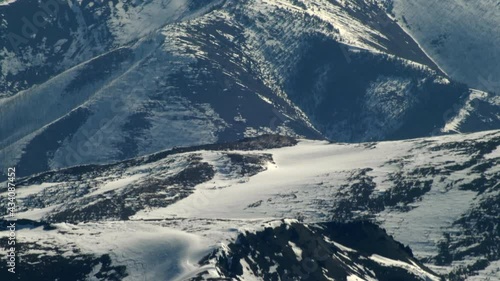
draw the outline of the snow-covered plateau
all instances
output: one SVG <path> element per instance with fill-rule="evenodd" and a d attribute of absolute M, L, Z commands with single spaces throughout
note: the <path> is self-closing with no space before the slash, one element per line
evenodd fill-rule
<path fill-rule="evenodd" d="M 0 7 L 0 147 L 1 167 L 17 166 L 19 175 L 26 176 L 49 170 L 91 163 L 109 163 L 176 147 L 238 140 L 242 138 L 272 133 L 305 138 L 349 142 L 392 140 L 439 135 L 448 132 L 470 132 L 500 128 L 499 98 L 485 92 L 476 104 L 475 92 L 466 85 L 448 77 L 404 30 L 374 1 L 280 0 L 221 1 L 172 0 L 95 2 L 86 0 L 82 1 L 58 2 L 57 8 L 42 26 L 34 25 L 33 16 L 48 7 L 34 0 L 19 0 Z"/>
<path fill-rule="evenodd" d="M 298 267 L 302 262 L 300 253 L 314 261 L 314 251 L 301 241 L 316 239 L 329 242 L 328 251 L 341 252 L 318 262 L 305 280 L 393 280 L 371 267 L 369 260 L 381 266 L 399 267 L 416 279 L 400 280 L 437 280 L 442 276 L 450 280 L 497 280 L 499 253 L 498 232 L 500 177 L 500 130 L 481 133 L 453 135 L 401 141 L 363 143 L 359 144 L 334 143 L 268 135 L 232 143 L 174 149 L 114 164 L 81 166 L 39 174 L 18 181 L 18 219 L 26 219 L 26 226 L 18 232 L 21 257 L 27 274 L 38 268 L 33 256 L 54 267 L 63 262 L 77 267 L 80 258 L 89 259 L 79 274 L 93 280 L 103 280 L 103 274 L 112 274 L 116 280 L 139 280 L 136 276 L 150 280 L 203 280 L 195 278 L 230 277 L 239 280 L 277 280 L 285 274 L 294 277 L 292 262 L 280 263 L 260 254 L 268 245 L 251 235 L 278 235 L 290 236 L 290 255 L 295 254 Z M 382 241 L 392 241 L 391 247 L 373 242 L 362 243 L 353 238 L 362 228 L 372 240 L 378 232 L 392 235 L 397 242 L 388 237 Z M 291 222 L 283 219 L 292 219 L 298 234 L 282 225 Z M 241 266 L 227 265 L 228 260 L 239 258 Z M 354 232 L 343 238 L 339 236 L 346 228 Z M 329 274 L 337 265 L 345 271 Z M 274 276 L 268 267 L 275 268 Z M 3 240 L 9 233 L 3 231 Z"/>
<path fill-rule="evenodd" d="M 17 280 L 26 281 L 143 281 L 259 280 L 364 281 L 500 281 L 500 93 L 498 85 L 498 1 L 432 0 L 110 0 L 0 0 L 0 174 L 16 167 L 16 232 L 9 230 L 7 183 L 0 178 L 0 280 L 12 280 L 6 262 L 9 238 L 16 234 Z"/>

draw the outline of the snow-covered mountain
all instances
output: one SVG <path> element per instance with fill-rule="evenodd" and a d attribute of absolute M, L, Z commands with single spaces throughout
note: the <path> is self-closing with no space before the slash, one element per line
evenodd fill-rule
<path fill-rule="evenodd" d="M 215 251 L 204 260 L 201 264 L 215 266 L 215 268 L 207 269 L 191 280 L 211 280 L 208 278 L 227 278 L 226 280 L 346 280 L 442 280 L 437 275 L 414 259 L 410 249 L 396 242 L 384 231 L 375 225 L 367 222 L 349 223 L 325 223 L 309 225 L 299 223 L 293 220 L 284 220 L 284 223 L 271 222 L 264 226 L 262 231 L 246 231 L 238 236 L 236 242 Z"/>
<path fill-rule="evenodd" d="M 369 1 L 307 1 L 277 0 L 221 1 L 168 0 L 111 2 L 80 1 L 65 3 L 59 2 L 49 7 L 36 1 L 19 0 L 1 6 L 0 56 L 1 60 L 0 143 L 1 167 L 16 165 L 21 176 L 53 169 L 91 163 L 103 163 L 143 155 L 172 147 L 228 141 L 269 133 L 350 142 L 409 138 L 440 134 L 446 131 L 471 131 L 498 128 L 498 104 L 488 98 L 483 99 L 481 109 L 468 103 L 472 92 L 465 85 L 450 80 L 404 31 L 376 4 Z M 46 22 L 35 17 L 40 10 L 49 15 Z"/>
<path fill-rule="evenodd" d="M 226 277 L 238 280 L 278 280 L 276 276 L 291 273 L 310 259 L 317 261 L 307 280 L 394 280 L 392 275 L 413 276 L 397 280 L 439 280 L 438 275 L 450 280 L 498 280 L 499 252 L 499 234 L 500 130 L 465 135 L 455 135 L 400 141 L 351 144 L 315 141 L 279 136 L 264 136 L 232 143 L 174 149 L 114 164 L 81 166 L 50 172 L 19 180 L 17 186 L 19 210 L 17 217 L 30 226 L 18 231 L 19 255 L 28 262 L 22 264 L 24 274 L 36 274 L 39 270 L 37 260 L 53 269 L 63 264 L 82 269 L 73 273 L 81 279 L 108 280 L 139 280 L 139 275 L 152 280 L 195 280 Z M 321 249 L 335 254 L 322 261 L 314 257 L 316 253 L 305 244 L 305 240 L 320 243 Z M 369 224 L 321 223 L 331 221 L 373 222 L 383 228 L 406 248 L 386 236 L 383 231 Z M 52 277 L 62 272 L 47 270 Z M 2 239 L 6 239 L 8 231 L 1 231 Z M 281 219 L 296 219 L 293 223 Z"/>
<path fill-rule="evenodd" d="M 500 93 L 500 51 L 498 47 L 500 43 L 500 3 L 496 0 L 467 1 L 463 0 L 444 0 L 438 1 L 416 0 L 381 0 L 387 3 L 391 11 L 398 19 L 403 27 L 414 37 L 437 63 L 452 77 L 468 84 L 473 88 Z"/>
<path fill-rule="evenodd" d="M 425 1 L 387 0 L 186 0 L 110 1 L 11 0 L 0 2 L 0 171 L 16 167 L 17 280 L 133 280 L 258 280 L 393 281 L 432 280 L 469 281 L 500 280 L 500 114 L 500 97 L 492 91 L 497 73 L 493 60 L 456 59 L 477 45 L 492 53 L 496 48 L 485 43 L 484 26 L 496 23 L 492 16 L 477 24 L 478 11 L 488 6 L 494 16 L 498 5 L 488 0 L 471 8 L 472 2 L 455 1 L 457 8 L 442 16 L 451 1 L 441 1 L 430 9 Z M 0 200 L 0 280 L 11 280 L 3 247 L 11 236 L 6 215 L 9 200 Z M 475 22 L 468 27 L 435 26 L 456 18 Z M 0 183 L 0 198 L 7 198 L 6 183 Z M 408 10 L 415 10 L 415 18 L 407 18 Z"/>
<path fill-rule="evenodd" d="M 498 128 L 500 121 L 499 107 L 500 103 L 500 52 L 498 46 L 500 42 L 500 4 L 497 0 L 469 1 L 460 0 L 446 1 L 434 1 L 380 0 L 399 23 L 439 65 L 450 77 L 466 83 L 472 87 L 489 93 L 474 90 L 468 101 L 460 109 L 455 108 L 453 113 L 459 113 L 447 128 L 452 130 L 460 123 L 458 130 L 462 132 L 471 132 Z"/>

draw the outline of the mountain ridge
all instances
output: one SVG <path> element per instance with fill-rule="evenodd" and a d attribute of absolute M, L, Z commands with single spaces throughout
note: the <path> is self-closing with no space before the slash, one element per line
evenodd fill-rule
<path fill-rule="evenodd" d="M 99 20 L 99 28 L 88 31 L 106 39 L 108 43 L 98 45 L 112 50 L 84 62 L 77 56 L 73 61 L 76 65 L 42 84 L 28 88 L 1 100 L 2 107 L 0 129 L 1 156 L 6 160 L 5 166 L 17 165 L 22 176 L 47 170 L 89 163 L 104 163 L 147 154 L 176 146 L 228 141 L 269 133 L 353 142 L 410 138 L 441 134 L 449 121 L 460 115 L 460 121 L 454 121 L 453 130 L 473 131 L 477 128 L 496 129 L 498 124 L 485 117 L 493 116 L 497 106 L 488 99 L 479 100 L 480 107 L 466 101 L 472 95 L 467 86 L 442 77 L 425 54 L 407 34 L 374 3 L 361 1 L 352 2 L 268 1 L 262 0 L 245 3 L 210 1 L 202 5 L 190 1 L 174 2 L 159 0 L 138 5 L 130 3 L 105 7 L 82 2 L 76 8 L 87 23 Z M 145 27 L 151 33 L 138 33 L 124 39 L 116 25 L 121 23 L 127 31 L 138 29 L 146 22 L 146 15 L 156 9 L 169 9 L 170 5 L 181 6 L 169 18 Z M 93 41 L 82 44 L 81 40 L 90 36 L 64 29 L 60 31 L 75 35 L 70 44 L 92 49 Z M 74 55 L 74 47 L 68 47 L 64 53 L 51 54 L 65 59 Z M 400 58 L 395 53 L 429 64 L 432 68 Z M 64 19 L 57 17 L 44 30 L 51 30 Z M 128 20 L 124 9 L 129 9 L 130 17 L 138 17 L 137 21 Z M 1 7 L 12 9 L 28 0 Z M 6 33 L 11 32 L 9 24 L 3 24 Z M 61 7 L 59 15 L 71 13 Z M 35 66 L 26 73 L 40 72 Z M 4 51 L 3 58 L 15 59 Z M 32 40 L 42 40 L 44 33 Z M 64 39 L 52 38 L 56 42 Z"/>
<path fill-rule="evenodd" d="M 17 217 L 55 225 L 56 229 L 46 232 L 39 228 L 26 229 L 19 234 L 20 243 L 44 243 L 46 235 L 66 242 L 65 229 L 69 229 L 82 240 L 73 241 L 83 247 L 92 239 L 117 234 L 112 229 L 122 224 L 121 232 L 150 228 L 154 233 L 183 233 L 192 239 L 209 239 L 204 244 L 216 249 L 221 242 L 233 243 L 238 235 L 236 229 L 244 230 L 268 221 L 285 218 L 296 219 L 308 224 L 329 221 L 370 221 L 385 229 L 397 241 L 409 246 L 417 260 L 432 271 L 451 280 L 473 280 L 495 276 L 495 266 L 498 262 L 497 224 L 498 210 L 497 198 L 500 176 L 498 168 L 500 139 L 498 130 L 464 135 L 453 135 L 400 141 L 354 144 L 301 140 L 280 136 L 264 136 L 234 143 L 220 144 L 190 148 L 180 148 L 106 166 L 83 166 L 45 173 L 17 181 L 19 211 Z M 114 266 L 127 264 L 126 271 L 133 276 L 139 272 L 129 263 L 111 255 Z M 197 252 L 194 263 L 200 262 L 211 250 L 204 247 L 203 253 Z M 89 235 L 101 228 L 107 230 L 97 236 Z M 168 235 L 152 244 L 171 241 Z M 202 264 L 189 269 L 196 272 L 204 268 Z M 122 246 L 113 246 L 117 252 Z M 141 239 L 140 235 L 129 238 Z"/>

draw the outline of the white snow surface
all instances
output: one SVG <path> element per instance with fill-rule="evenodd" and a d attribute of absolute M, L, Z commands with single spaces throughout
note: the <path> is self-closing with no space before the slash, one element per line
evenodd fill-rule
<path fill-rule="evenodd" d="M 112 197 L 154 178 L 167 178 L 182 171 L 195 157 L 212 166 L 216 175 L 211 179 L 194 187 L 191 194 L 164 207 L 145 208 L 130 216 L 128 221 L 104 221 L 97 223 L 57 224 L 57 230 L 46 232 L 39 229 L 19 231 L 19 237 L 31 241 L 53 241 L 58 245 L 65 245 L 73 239 L 77 246 L 90 252 L 96 251 L 93 246 L 100 241 L 98 253 L 111 252 L 120 264 L 126 264 L 131 270 L 130 280 L 145 274 L 154 280 L 160 277 L 174 280 L 195 274 L 202 270 L 196 264 L 209 250 L 231 241 L 241 232 L 258 230 L 284 218 L 301 218 L 307 222 L 318 222 L 326 220 L 332 215 L 329 211 L 349 191 L 348 187 L 361 179 L 352 176 L 370 167 L 367 173 L 376 184 L 375 193 L 393 189 L 395 183 L 391 181 L 389 175 L 396 171 L 410 173 L 416 169 L 466 163 L 472 156 L 456 148 L 442 148 L 450 144 L 454 147 L 459 143 L 477 143 L 500 137 L 500 130 L 466 135 L 452 135 L 423 139 L 375 143 L 352 144 L 332 143 L 322 141 L 300 140 L 296 146 L 250 151 L 230 151 L 242 155 L 272 155 L 272 160 L 264 163 L 265 170 L 251 176 L 240 176 L 231 170 L 226 151 L 201 150 L 171 155 L 155 162 L 126 168 L 101 177 L 82 179 L 81 186 L 77 186 L 79 181 L 52 183 L 48 182 L 19 187 L 18 201 L 23 211 L 17 214 L 18 218 L 42 219 L 57 211 L 63 210 L 66 204 L 75 204 L 86 198 Z M 457 183 L 464 184 L 483 176 L 490 177 L 499 173 L 498 166 L 494 166 L 482 173 L 474 173 L 471 169 L 451 171 L 445 179 L 441 175 L 425 174 L 417 175 L 419 180 L 432 180 L 431 189 L 418 200 L 406 206 L 411 208 L 406 211 L 389 207 L 377 214 L 375 220 L 397 240 L 410 246 L 418 258 L 428 258 L 437 254 L 439 241 L 444 231 L 455 231 L 454 223 L 486 194 L 479 195 L 474 191 L 460 189 Z M 35 200 L 45 200 L 43 208 L 26 208 Z M 485 161 L 498 161 L 497 146 Z M 145 260 L 148 264 L 147 272 L 133 260 Z M 483 271 L 486 277 L 495 272 L 488 268 Z M 300 257 L 300 249 L 290 244 L 295 253 Z M 374 257 L 378 261 L 386 264 L 390 261 Z M 411 265 L 405 264 L 407 270 L 415 270 Z M 339 245 L 346 253 L 352 250 Z M 83 191 L 87 192 L 86 196 L 77 195 Z M 62 235 L 60 229 L 71 234 Z"/>
<path fill-rule="evenodd" d="M 440 277 L 431 275 L 427 272 L 423 270 L 419 267 L 414 265 L 412 266 L 407 263 L 395 260 L 390 259 L 379 255 L 373 255 L 368 258 L 382 265 L 389 266 L 395 266 L 407 269 L 408 270 L 417 276 L 421 277 L 424 280 L 440 281 L 441 279 Z"/>
<path fill-rule="evenodd" d="M 480 141 L 486 134 L 499 135 L 499 131 L 466 135 L 456 135 L 408 141 L 385 142 L 379 143 L 372 149 L 367 149 L 364 144 L 357 145 L 335 144 L 319 141 L 301 140 L 297 146 L 263 151 L 272 154 L 274 163 L 268 163 L 267 170 L 249 178 L 241 179 L 225 179 L 219 177 L 198 186 L 192 195 L 176 203 L 165 208 L 142 211 L 131 217 L 132 220 L 158 220 L 172 218 L 205 219 L 214 220 L 222 218 L 232 220 L 261 220 L 303 216 L 309 221 L 319 221 L 328 216 L 323 207 L 316 205 L 317 200 L 323 199 L 335 201 L 336 194 L 340 194 L 342 183 L 348 183 L 349 171 L 366 168 L 373 168 L 369 173 L 377 184 L 376 190 L 385 191 L 393 185 L 387 179 L 388 172 L 401 169 L 395 165 L 391 167 L 385 164 L 392 159 L 405 158 L 409 160 L 403 169 L 412 169 L 430 166 L 438 166 L 448 161 L 458 164 L 467 162 L 468 156 L 458 152 L 445 151 L 411 150 L 418 144 L 422 145 L 426 142 L 441 144 L 456 141 Z M 467 171 L 458 171 L 443 179 L 437 176 L 430 190 L 419 201 L 408 204 L 412 209 L 408 211 L 388 208 L 376 216 L 376 220 L 397 240 L 411 247 L 418 258 L 428 258 L 437 254 L 437 245 L 444 231 L 454 231 L 453 223 L 463 215 L 477 201 L 477 192 L 458 189 L 455 184 L 461 181 L 466 183 L 481 175 L 467 174 Z M 205 151 L 202 156 L 210 163 L 216 163 L 219 152 Z M 424 175 L 422 179 L 433 179 L 433 175 Z M 498 159 L 493 152 L 489 157 Z M 256 153 L 241 151 L 237 153 Z"/>
<path fill-rule="evenodd" d="M 406 29 L 448 75 L 456 79 L 464 82 L 475 88 L 500 93 L 500 84 L 498 80 L 500 76 L 499 50 L 500 38 L 500 6 L 497 0 L 468 1 L 464 0 L 442 0 L 438 1 L 420 0 L 392 0 L 394 4 L 394 12 L 401 26 Z"/>
<path fill-rule="evenodd" d="M 56 224 L 57 231 L 46 232 L 42 228 L 28 229 L 21 229 L 17 233 L 25 242 L 44 243 L 43 246 L 55 246 L 55 248 L 65 252 L 65 256 L 72 256 L 72 248 L 81 249 L 83 254 L 109 254 L 117 265 L 127 265 L 129 275 L 124 280 L 130 281 L 145 280 L 184 280 L 191 273 L 195 273 L 199 270 L 198 261 L 211 250 L 206 239 L 198 235 L 191 234 L 170 228 L 148 223 L 134 222 L 111 222 L 107 223 L 82 223 L 77 225 L 64 223 Z M 56 253 L 44 252 L 45 255 L 55 255 Z"/>

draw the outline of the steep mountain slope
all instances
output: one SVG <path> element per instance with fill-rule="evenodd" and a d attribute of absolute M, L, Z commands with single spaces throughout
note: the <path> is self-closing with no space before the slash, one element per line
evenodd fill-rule
<path fill-rule="evenodd" d="M 489 0 L 472 2 L 468 1 L 428 1 L 382 0 L 388 10 L 399 22 L 402 27 L 417 40 L 423 48 L 446 72 L 449 76 L 466 83 L 470 86 L 490 93 L 485 93 L 475 90 L 467 102 L 454 108 L 451 114 L 459 113 L 449 127 L 454 131 L 469 132 L 499 128 L 500 124 L 500 85 L 499 80 L 500 74 L 499 51 L 498 44 L 500 40 L 500 6 L 497 0 Z"/>
<path fill-rule="evenodd" d="M 29 174 L 53 168 L 132 157 L 183 144 L 211 143 L 220 139 L 236 139 L 260 130 L 286 133 L 287 128 L 297 128 L 298 132 L 309 137 L 320 136 L 283 98 L 278 97 L 251 73 L 248 66 L 249 60 L 231 41 L 221 59 L 212 51 L 224 36 L 213 42 L 200 42 L 184 52 L 182 46 L 182 40 L 186 34 L 174 26 L 170 26 L 127 46 L 121 47 L 63 72 L 42 85 L 30 89 L 3 101 L 2 122 L 1 130 L 4 158 L 19 163 L 20 174 Z M 234 63 L 229 60 L 240 53 Z M 281 125 L 285 122 L 290 124 L 285 129 Z M 28 112 L 21 118 L 18 112 Z M 199 57 L 208 52 L 209 57 Z"/>
<path fill-rule="evenodd" d="M 400 58 L 409 58 L 435 67 L 418 47 L 378 6 L 361 1 L 354 1 L 346 3 L 327 1 L 297 1 L 295 6 L 285 1 L 250 1 L 248 5 L 236 4 L 237 14 L 249 14 L 242 24 L 248 26 L 245 31 L 251 34 L 248 44 L 251 51 L 264 62 L 259 64 L 276 88 L 282 89 L 293 102 L 306 113 L 315 127 L 328 138 L 339 141 L 362 141 L 423 136 L 444 125 L 444 113 L 468 94 L 467 88 L 462 84 L 451 83 L 428 68 Z M 398 58 L 387 54 L 398 54 Z M 417 119 L 419 128 L 415 129 Z M 291 9 L 295 14 L 289 15 Z"/>
<path fill-rule="evenodd" d="M 325 223 L 314 225 L 305 225 L 292 220 L 286 220 L 282 225 L 271 224 L 261 231 L 253 232 L 248 231 L 238 236 L 237 241 L 213 253 L 202 263 L 216 265 L 216 270 L 207 270 L 191 280 L 205 280 L 224 277 L 234 280 L 347 280 L 442 280 L 437 275 L 421 265 L 411 254 L 411 250 L 396 242 L 381 229 L 371 223 Z"/>
<path fill-rule="evenodd" d="M 450 118 L 443 130 L 447 132 L 460 132 L 464 133 L 468 132 L 483 131 L 495 129 L 500 126 L 500 95 L 476 90 L 472 90 L 467 100 L 462 103 L 457 105 L 445 115 L 455 117 Z"/>
<path fill-rule="evenodd" d="M 428 1 L 421 0 L 388 0 L 393 12 L 403 25 L 416 39 L 437 63 L 452 77 L 468 84 L 473 87 L 478 89 L 500 93 L 500 66 L 499 59 L 500 51 L 498 47 L 500 43 L 500 6 L 497 0 L 468 1 L 462 0 Z"/>
<path fill-rule="evenodd" d="M 288 137 L 268 136 L 231 143 L 177 149 L 105 166 L 89 165 L 45 173 L 17 181 L 19 217 L 45 223 L 47 231 L 40 228 L 28 228 L 19 233 L 19 243 L 26 243 L 26 249 L 21 255 L 46 254 L 69 241 L 74 242 L 75 253 L 92 255 L 96 266 L 99 259 L 111 259 L 111 265 L 132 276 L 143 274 L 137 259 L 154 259 L 137 253 L 137 247 L 156 249 L 159 244 L 169 249 L 164 255 L 186 257 L 189 266 L 175 262 L 170 266 L 156 268 L 162 259 L 153 262 L 148 274 L 168 274 L 159 268 L 170 268 L 183 277 L 218 269 L 219 273 L 242 275 L 235 267 L 223 273 L 226 264 L 221 261 L 217 266 L 208 261 L 194 267 L 211 249 L 195 246 L 201 243 L 217 249 L 218 243 L 231 244 L 240 232 L 271 220 L 293 218 L 309 224 L 327 221 L 371 221 L 378 224 L 397 240 L 411 248 L 416 258 L 434 271 L 452 280 L 494 280 L 498 275 L 497 264 L 500 259 L 498 218 L 500 209 L 498 204 L 500 185 L 500 131 L 492 131 L 467 135 L 454 135 L 402 141 L 354 144 L 332 144 L 325 141 L 296 140 Z M 341 267 L 358 265 L 376 272 L 370 265 L 360 261 L 370 257 L 370 252 L 362 251 L 358 246 L 353 248 L 361 253 L 343 260 Z M 254 240 L 247 244 L 235 244 L 222 252 L 228 257 L 263 247 Z M 257 253 L 256 259 L 234 257 L 247 262 L 255 275 L 255 267 L 270 266 L 271 262 Z M 386 259 L 378 260 L 387 265 L 399 260 L 403 268 L 422 267 L 394 257 L 382 254 Z M 174 247 L 175 241 L 198 241 L 191 247 Z M 93 250 L 90 245 L 101 239 L 105 248 L 101 251 Z M 173 232 L 185 233 L 185 238 L 163 234 Z M 315 229 L 304 237 L 319 234 Z M 129 259 L 123 259 L 128 253 L 136 253 Z M 103 257 L 109 250 L 114 254 L 110 257 Z M 344 245 L 336 236 L 330 239 Z M 361 280 L 372 280 L 362 273 Z M 45 249 L 48 240 L 54 246 Z M 4 240 L 9 232 L 1 231 Z M 303 249 L 304 258 L 311 253 Z M 123 236 L 130 231 L 138 234 Z M 72 250 L 64 246 L 62 252 Z M 342 275 L 356 272 L 347 270 Z M 6 202 L 1 202 L 0 206 L 4 209 Z M 277 236 L 280 232 L 279 228 L 274 230 Z M 304 248 L 292 240 L 299 249 Z M 73 262 L 71 258 L 60 262 Z"/>
<path fill-rule="evenodd" d="M 0 56 L 1 60 L 0 77 L 0 97 L 7 97 L 46 81 L 52 77 L 81 63 L 125 45 L 150 33 L 167 24 L 195 16 L 207 11 L 216 1 L 203 1 L 202 5 L 198 1 L 184 0 L 156 0 L 144 2 L 128 1 L 119 1 L 97 2 L 87 0 L 70 2 L 53 0 L 45 1 L 22 0 L 8 2 L 0 7 L 1 22 L 0 27 Z"/>
<path fill-rule="evenodd" d="M 84 1 L 57 4 L 57 13 L 42 27 L 36 26 L 38 34 L 21 44 L 12 44 L 12 34 L 22 34 L 26 24 L 12 15 L 36 13 L 41 8 L 28 0 L 20 0 L 0 7 L 4 17 L 1 34 L 3 97 L 0 101 L 0 155 L 4 161 L 2 167 L 17 165 L 21 176 L 53 169 L 91 163 L 102 163 L 134 157 L 177 146 L 228 141 L 268 133 L 350 142 L 407 138 L 438 134 L 461 110 L 471 93 L 466 86 L 447 79 L 411 38 L 376 5 L 368 1 L 311 1 L 257 0 L 241 2 L 233 1 L 172 1 L 162 0 L 139 3 L 131 2 L 102 4 Z M 498 108 L 486 100 L 487 113 L 475 113 L 481 109 L 468 109 L 468 116 L 488 116 Z M 489 124 L 487 118 L 476 118 L 474 125 L 495 129 L 498 124 Z M 454 122 L 453 129 L 460 131 L 464 120 Z"/>
<path fill-rule="evenodd" d="M 204 227 L 193 234 L 179 230 L 165 222 L 145 222 L 132 221 L 71 224 L 43 224 L 26 221 L 19 223 L 23 228 L 20 233 L 28 236 L 18 246 L 23 262 L 19 264 L 17 279 L 2 269 L 0 277 L 10 280 L 36 280 L 40 281 L 59 280 L 175 280 L 297 280 L 375 280 L 388 281 L 397 278 L 412 281 L 441 280 L 438 276 L 413 258 L 410 250 L 396 242 L 381 229 L 370 223 L 330 223 L 306 225 L 295 220 L 254 221 L 251 230 L 247 227 L 238 235 L 235 229 L 231 235 L 224 230 L 211 230 L 209 235 L 203 235 Z M 219 227 L 233 227 L 244 224 L 239 222 L 198 221 L 207 227 L 214 223 Z M 214 239 L 229 239 L 228 245 L 214 244 Z M 236 241 L 227 236 L 238 237 Z M 352 241 L 349 236 L 358 240 Z"/>
<path fill-rule="evenodd" d="M 468 50 L 452 47 L 474 31 L 481 40 L 464 46 L 484 46 L 484 25 L 430 31 L 435 23 L 462 15 L 467 21 L 478 14 L 461 0 L 448 18 L 440 16 L 450 3 L 443 0 L 432 10 L 422 1 L 320 0 L 255 0 L 241 1 L 205 0 L 97 1 L 15 0 L 0 5 L 0 170 L 13 165 L 16 169 L 18 280 L 366 280 L 500 280 L 500 199 L 500 131 L 450 135 L 442 134 L 500 129 L 500 96 L 472 89 L 446 75 L 480 88 L 494 91 L 495 66 L 484 61 L 456 60 Z M 0 200 L 0 245 L 6 245 L 9 236 L 6 200 Z M 430 58 L 404 30 L 385 13 L 388 7 L 430 54 Z M 5 249 L 0 250 L 0 279 L 12 278 L 6 271 Z M 404 18 L 406 8 L 417 11 L 413 20 Z M 486 1 L 474 7 L 489 7 L 496 13 L 494 2 Z M 440 18 L 430 25 L 422 22 L 437 14 Z M 0 199 L 9 194 L 0 188 Z M 496 23 L 490 16 L 485 22 Z M 410 138 L 439 135 L 431 138 Z"/>

